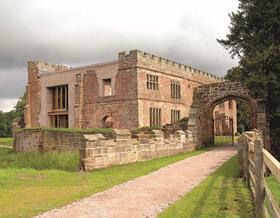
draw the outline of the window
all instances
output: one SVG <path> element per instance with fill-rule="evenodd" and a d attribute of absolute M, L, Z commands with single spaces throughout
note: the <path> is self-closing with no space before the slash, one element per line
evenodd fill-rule
<path fill-rule="evenodd" d="M 171 123 L 173 123 L 179 120 L 180 120 L 180 111 L 178 110 L 171 110 Z"/>
<path fill-rule="evenodd" d="M 62 85 L 64 86 L 59 86 L 50 88 L 52 92 L 52 109 L 53 111 L 64 110 L 68 110 L 68 85 Z"/>
<path fill-rule="evenodd" d="M 174 99 L 179 99 L 181 98 L 180 89 L 181 91 L 180 83 L 177 81 L 171 81 L 171 87 L 170 85 L 171 91 L 171 98 Z"/>
<path fill-rule="evenodd" d="M 55 128 L 68 128 L 68 115 L 52 115 L 51 118 L 51 126 Z"/>
<path fill-rule="evenodd" d="M 111 96 L 112 94 L 112 89 L 111 78 L 107 79 L 103 79 L 103 95 L 106 96 Z"/>
<path fill-rule="evenodd" d="M 75 104 L 80 104 L 80 86 L 79 85 L 75 85 Z"/>
<path fill-rule="evenodd" d="M 76 74 L 76 83 L 80 83 L 81 81 L 81 74 Z"/>
<path fill-rule="evenodd" d="M 161 109 L 159 108 L 150 108 L 150 126 L 161 126 Z"/>
<path fill-rule="evenodd" d="M 147 89 L 154 90 L 158 90 L 159 88 L 158 76 L 147 74 Z"/>

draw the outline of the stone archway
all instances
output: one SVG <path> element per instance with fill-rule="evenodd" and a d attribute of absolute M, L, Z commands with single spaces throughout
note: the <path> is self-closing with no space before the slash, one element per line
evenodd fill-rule
<path fill-rule="evenodd" d="M 269 146 L 269 132 L 268 123 L 266 117 L 266 105 L 264 100 L 252 98 L 249 93 L 249 90 L 241 85 L 241 83 L 237 82 L 224 82 L 220 83 L 214 83 L 200 86 L 195 89 L 193 95 L 193 103 L 192 103 L 189 116 L 188 129 L 190 131 L 194 134 L 194 140 L 196 147 L 205 146 L 214 143 L 214 137 L 213 120 L 212 118 L 213 114 L 213 110 L 215 106 L 227 100 L 232 99 L 237 99 L 241 100 L 245 102 L 251 107 L 252 111 L 252 128 L 256 128 L 262 132 L 267 146 Z"/>

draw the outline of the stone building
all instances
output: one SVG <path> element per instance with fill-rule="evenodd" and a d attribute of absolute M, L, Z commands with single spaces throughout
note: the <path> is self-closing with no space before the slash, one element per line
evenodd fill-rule
<path fill-rule="evenodd" d="M 70 67 L 33 61 L 28 61 L 27 105 L 25 109 L 25 121 L 27 127 L 38 126 L 65 128 L 95 128 L 102 127 L 125 128 L 131 129 L 144 126 L 158 126 L 173 122 L 184 117 L 188 117 L 194 88 L 204 84 L 214 83 L 222 81 L 220 77 L 159 57 L 137 50 L 132 50 L 128 52 L 120 52 L 116 61 L 109 62 L 79 67 Z M 221 112 L 234 117 L 236 126 L 236 106 L 235 102 L 232 108 L 225 111 L 218 107 L 214 110 L 214 114 Z"/>

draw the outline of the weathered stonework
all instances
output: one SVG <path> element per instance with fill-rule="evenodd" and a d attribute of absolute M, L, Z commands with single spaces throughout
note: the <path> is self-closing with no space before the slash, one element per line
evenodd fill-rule
<path fill-rule="evenodd" d="M 243 101 L 247 103 L 251 108 L 253 116 L 252 117 L 252 128 L 256 128 L 262 132 L 266 146 L 268 147 L 270 146 L 269 137 L 269 123 L 266 116 L 266 108 L 265 101 L 261 99 L 256 99 L 252 98 L 250 94 L 248 89 L 244 87 L 238 82 L 230 82 L 226 81 L 228 82 L 214 83 L 200 86 L 195 89 L 194 92 L 193 100 L 189 117 L 188 130 L 194 133 L 196 146 L 198 147 L 206 145 L 213 144 L 214 140 L 213 118 L 213 111 L 216 106 L 221 103 L 230 99 L 238 99 Z"/>
<path fill-rule="evenodd" d="M 39 129 L 24 129 L 16 132 L 15 136 L 14 149 L 17 152 L 28 152 L 32 151 L 43 152 L 53 150 L 78 150 L 80 149 L 84 133 L 78 132 L 72 132 L 58 131 L 43 129 L 37 128 Z"/>
<path fill-rule="evenodd" d="M 177 154 L 182 152 L 194 150 L 195 148 L 193 144 L 192 137 L 190 132 L 187 133 L 181 130 L 179 130 L 173 135 L 168 138 L 164 138 L 164 133 L 160 130 L 155 130 L 152 139 L 151 137 L 135 139 L 137 138 L 132 138 L 128 130 L 114 130 L 115 139 L 105 139 L 101 134 L 88 135 L 84 135 L 82 146 L 80 150 L 81 162 L 81 168 L 87 171 L 95 169 L 124 164 L 141 161 L 148 160 L 153 158 L 167 156 Z"/>
<path fill-rule="evenodd" d="M 111 128 L 124 128 L 133 129 L 139 127 L 150 125 L 150 108 L 161 108 L 161 124 L 164 125 L 171 122 L 171 110 L 175 110 L 180 111 L 180 118 L 189 117 L 190 106 L 192 103 L 193 90 L 200 85 L 223 81 L 221 78 L 181 64 L 137 50 L 132 50 L 128 52 L 120 52 L 116 61 L 105 63 L 86 66 L 69 68 L 64 66 L 46 64 L 41 62 L 28 62 L 28 67 L 27 104 L 25 112 L 25 121 L 27 127 L 35 127 L 39 126 L 50 127 L 51 125 L 52 106 L 51 87 L 66 85 L 68 86 L 68 110 L 63 112 L 68 115 L 68 127 L 73 128 L 92 128 L 107 127 L 109 119 Z M 170 83 L 174 80 L 179 81 L 181 88 L 181 94 L 180 99 L 172 99 L 170 92 Z M 158 90 L 147 89 L 147 74 L 158 76 L 159 84 Z M 104 80 L 111 80 L 111 95 L 104 95 Z M 78 74 L 80 81 L 76 80 Z"/>

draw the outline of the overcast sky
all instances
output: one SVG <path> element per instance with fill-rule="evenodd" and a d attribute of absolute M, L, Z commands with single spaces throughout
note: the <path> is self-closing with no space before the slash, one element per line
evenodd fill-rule
<path fill-rule="evenodd" d="M 40 60 L 51 63 L 66 64 L 70 66 L 89 64 L 117 59 L 117 52 L 125 50 L 129 50 L 137 48 L 153 54 L 177 61 L 220 76 L 224 75 L 229 68 L 236 65 L 236 61 L 232 60 L 226 51 L 216 42 L 216 38 L 224 38 L 228 32 L 229 20 L 228 13 L 237 10 L 238 0 L 171 0 L 103 0 L 99 1 L 83 0 L 0 0 L 0 110 L 5 111 L 11 110 L 16 103 L 16 99 L 24 93 L 27 77 L 26 60 Z"/>

